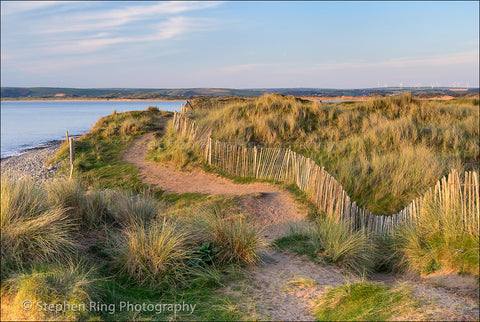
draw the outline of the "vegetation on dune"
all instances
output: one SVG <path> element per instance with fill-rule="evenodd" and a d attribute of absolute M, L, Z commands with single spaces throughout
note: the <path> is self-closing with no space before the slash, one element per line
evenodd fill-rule
<path fill-rule="evenodd" d="M 113 247 L 117 254 L 115 254 L 115 263 L 120 268 L 120 273 L 124 273 L 141 285 L 145 285 L 151 288 L 161 287 L 163 283 L 171 283 L 178 282 L 184 268 L 184 262 L 188 257 L 188 252 L 185 233 L 176 228 L 175 224 L 165 220 L 162 222 L 157 221 L 151 222 L 148 226 L 139 218 L 137 222 L 126 227 L 123 231 L 119 239 Z"/>
<path fill-rule="evenodd" d="M 2 290 L 7 296 L 11 295 L 11 303 L 6 303 L 2 300 L 5 310 L 3 320 L 45 320 L 60 321 L 85 320 L 94 315 L 89 312 L 89 302 L 100 299 L 100 292 L 98 280 L 95 277 L 95 273 L 92 269 L 86 270 L 85 263 L 70 261 L 64 264 L 55 263 L 46 265 L 38 265 L 31 269 L 15 274 L 3 283 Z M 32 304 L 31 310 L 22 310 L 22 306 L 27 298 Z M 43 303 L 47 304 L 54 304 L 54 310 L 43 309 Z M 64 307 L 64 303 L 68 303 L 69 307 Z M 74 307 L 78 309 L 68 309 Z"/>
<path fill-rule="evenodd" d="M 215 206 L 206 207 L 200 208 L 196 217 L 192 219 L 193 223 L 192 228 L 198 239 L 204 243 L 212 243 L 213 248 L 217 248 L 217 252 L 213 256 L 218 259 L 220 263 L 229 263 L 254 264 L 260 261 L 260 254 L 268 249 L 268 244 L 261 236 L 261 231 L 248 222 L 244 215 L 233 212 L 233 213 L 223 211 L 222 209 Z"/>
<path fill-rule="evenodd" d="M 11 272 L 29 265 L 65 258 L 72 254 L 74 243 L 72 236 L 77 225 L 68 215 L 66 209 L 56 204 L 45 203 L 46 195 L 44 190 L 36 186 L 35 182 L 27 179 L 15 182 L 2 175 L 1 184 L 1 244 L 2 278 L 6 276 Z"/>
<path fill-rule="evenodd" d="M 319 321 L 382 321 L 389 320 L 393 318 L 402 319 L 408 319 L 418 312 L 418 304 L 407 287 L 403 286 L 394 287 L 364 282 L 359 282 L 355 283 L 350 283 L 330 289 L 316 304 L 314 308 L 314 314 Z"/>
<path fill-rule="evenodd" d="M 229 307 L 228 297 L 212 296 L 225 281 L 237 275 L 232 269 L 238 264 L 249 264 L 257 261 L 265 244 L 258 231 L 244 219 L 239 220 L 232 209 L 237 209 L 235 198 L 202 196 L 194 194 L 169 196 L 159 194 L 160 200 L 148 192 L 137 193 L 116 189 L 86 188 L 76 179 L 52 179 L 44 183 L 37 183 L 24 179 L 12 179 L 2 176 L 1 238 L 2 278 L 2 319 L 49 319 L 67 320 L 137 318 L 136 313 L 147 320 L 159 316 L 156 312 L 123 312 L 113 315 L 106 312 L 98 312 L 62 310 L 57 313 L 33 310 L 27 313 L 21 309 L 22 300 L 29 299 L 35 305 L 40 302 L 57 304 L 67 302 L 71 305 L 84 305 L 92 301 L 109 304 L 127 300 L 137 303 L 143 299 L 146 303 L 177 302 L 202 303 L 197 312 L 163 312 L 161 318 L 178 317 L 197 319 L 238 319 L 241 315 Z M 193 229 L 202 217 L 205 223 L 201 228 Z M 85 261 L 72 260 L 81 256 Z M 198 209 L 204 203 L 206 208 Z M 196 216 L 200 211 L 204 215 Z"/>
<path fill-rule="evenodd" d="M 276 241 L 277 247 L 290 250 L 298 253 L 307 255 L 320 260 L 325 263 L 333 263 L 349 271 L 358 275 L 367 274 L 372 272 L 375 266 L 377 250 L 373 241 L 372 236 L 361 231 L 352 232 L 345 222 L 339 221 L 323 216 L 319 216 L 309 225 L 291 226 L 289 235 L 281 238 Z"/>
<path fill-rule="evenodd" d="M 379 214 L 390 214 L 397 211 L 435 184 L 438 179 L 452 168 L 474 170 L 479 159 L 478 128 L 478 99 L 466 99 L 447 102 L 420 101 L 409 95 L 372 100 L 367 102 L 338 104 L 318 104 L 291 97 L 268 95 L 257 99 L 199 99 L 193 102 L 190 116 L 202 127 L 211 128 L 214 137 L 224 141 L 286 146 L 313 158 L 335 174 L 346 187 L 348 192 L 360 203 Z M 445 209 L 434 204 L 416 223 L 396 229 L 396 236 L 370 236 L 360 233 L 350 232 L 346 224 L 326 219 L 315 211 L 310 211 L 313 222 L 312 228 L 295 231 L 290 235 L 278 241 L 279 246 L 336 263 L 358 273 L 363 271 L 401 269 L 405 268 L 421 272 L 431 272 L 443 267 L 459 272 L 478 274 L 478 232 L 462 225 L 461 209 Z M 152 158 L 164 157 L 169 148 L 179 152 L 183 144 L 193 147 L 194 143 L 177 133 L 171 128 L 167 140 L 153 142 L 157 148 L 150 151 Z M 192 155 L 182 162 L 199 163 L 191 160 L 199 155 L 199 151 L 189 148 Z M 171 157 L 174 161 L 182 158 Z M 175 146 L 168 145 L 175 141 Z"/>
<path fill-rule="evenodd" d="M 192 102 L 194 118 L 198 125 L 213 128 L 213 138 L 225 141 L 288 147 L 314 160 L 321 165 L 341 183 L 352 198 L 361 206 L 377 214 L 390 214 L 399 210 L 432 185 L 453 167 L 460 171 L 474 168 L 480 159 L 478 99 L 465 99 L 442 102 L 438 101 L 420 101 L 409 95 L 377 99 L 364 102 L 333 104 L 325 104 L 306 101 L 289 96 L 268 95 L 255 99 L 236 99 L 230 102 L 224 100 L 215 108 L 216 101 L 196 100 Z"/>
<path fill-rule="evenodd" d="M 454 204 L 447 208 L 431 203 L 428 210 L 424 212 L 416 220 L 406 223 L 396 230 L 395 240 L 397 245 L 396 255 L 400 260 L 399 264 L 410 270 L 420 273 L 427 274 L 440 270 L 468 273 L 479 276 L 479 231 L 476 229 L 468 229 L 465 225 L 461 209 Z"/>
<path fill-rule="evenodd" d="M 177 134 L 175 130 L 172 126 L 168 126 L 167 130 L 164 136 L 155 139 L 150 142 L 147 159 L 158 162 L 172 162 L 180 168 L 184 168 L 188 165 L 191 166 L 195 164 L 199 164 L 199 157 L 198 157 L 200 150 L 197 144 L 193 142 L 186 136 Z"/>
<path fill-rule="evenodd" d="M 122 161 L 122 153 L 127 149 L 134 139 L 148 131 L 156 131 L 162 129 L 166 121 L 173 113 L 158 110 L 152 107 L 145 111 L 136 111 L 120 113 L 113 112 L 111 115 L 100 118 L 90 131 L 75 141 L 75 169 L 88 185 L 98 184 L 104 187 L 121 187 L 127 189 L 132 189 L 139 190 L 143 189 L 141 182 L 137 175 L 137 171 L 133 165 Z M 57 154 L 55 159 L 65 161 L 64 168 L 68 168 L 66 161 L 68 158 L 69 149 L 66 143 L 62 145 Z"/>

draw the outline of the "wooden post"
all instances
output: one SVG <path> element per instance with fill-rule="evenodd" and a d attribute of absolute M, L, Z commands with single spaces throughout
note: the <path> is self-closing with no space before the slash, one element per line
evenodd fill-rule
<path fill-rule="evenodd" d="M 66 141 L 68 145 L 69 142 L 69 138 L 68 129 L 66 132 Z"/>
<path fill-rule="evenodd" d="M 254 177 L 257 178 L 257 148 L 258 147 L 254 146 L 254 158 L 253 163 Z"/>
<path fill-rule="evenodd" d="M 71 171 L 70 172 L 70 177 L 71 179 L 73 175 L 74 163 L 74 151 L 73 138 L 69 138 L 69 142 L 70 158 Z"/>

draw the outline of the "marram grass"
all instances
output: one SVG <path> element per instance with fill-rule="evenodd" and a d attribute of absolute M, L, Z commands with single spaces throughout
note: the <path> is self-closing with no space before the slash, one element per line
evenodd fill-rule
<path fill-rule="evenodd" d="M 153 288 L 166 283 L 178 283 L 184 270 L 184 262 L 188 257 L 188 253 L 186 245 L 186 235 L 178 229 L 174 223 L 169 221 L 164 220 L 163 222 L 151 222 L 148 226 L 141 222 L 137 222 L 128 227 L 124 228 L 122 234 L 115 243 L 113 250 L 115 253 L 115 264 L 118 268 L 120 273 L 126 275 L 132 280 L 141 285 Z"/>
<path fill-rule="evenodd" d="M 198 240 L 205 242 L 212 242 L 214 246 L 218 248 L 218 252 L 215 256 L 217 261 L 224 263 L 254 264 L 260 261 L 262 252 L 268 250 L 268 242 L 262 237 L 260 229 L 256 228 L 253 224 L 249 223 L 243 215 L 228 211 L 223 210 L 218 207 L 205 207 L 198 209 L 198 214 L 194 219 L 192 228 Z"/>

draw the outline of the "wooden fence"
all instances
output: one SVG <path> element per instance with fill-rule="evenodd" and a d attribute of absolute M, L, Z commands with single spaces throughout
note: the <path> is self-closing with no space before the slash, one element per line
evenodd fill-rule
<path fill-rule="evenodd" d="M 368 231 L 387 235 L 392 234 L 394 227 L 400 222 L 412 220 L 421 215 L 433 203 L 442 209 L 447 210 L 453 207 L 462 213 L 465 229 L 472 232 L 478 231 L 480 207 L 478 174 L 474 171 L 464 173 L 464 183 L 460 183 L 460 175 L 453 169 L 448 176 L 439 180 L 433 189 L 429 189 L 422 197 L 416 199 L 399 212 L 391 215 L 376 215 L 358 206 L 346 193 L 341 184 L 322 167 L 318 166 L 313 160 L 285 148 L 249 147 L 219 141 L 211 138 L 212 129 L 199 128 L 194 121 L 187 116 L 187 109 L 182 107 L 182 112 L 174 114 L 173 125 L 178 132 L 188 136 L 199 144 L 204 151 L 204 157 L 207 163 L 221 170 L 236 176 L 270 179 L 287 183 L 294 183 L 323 211 L 329 216 L 349 222 L 352 230 L 364 229 Z"/>

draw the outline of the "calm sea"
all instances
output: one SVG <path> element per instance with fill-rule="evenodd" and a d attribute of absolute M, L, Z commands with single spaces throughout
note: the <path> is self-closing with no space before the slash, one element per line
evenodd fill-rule
<path fill-rule="evenodd" d="M 44 145 L 51 141 L 64 139 L 67 129 L 71 135 L 80 135 L 90 130 L 100 117 L 111 114 L 113 110 L 120 112 L 146 109 L 150 105 L 156 106 L 161 110 L 171 111 L 180 110 L 182 102 L 172 101 L 161 102 L 151 101 L 127 101 L 123 102 L 107 101 L 103 102 L 75 101 L 10 101 L 1 103 L 1 158 L 17 155 L 28 149 Z"/>

